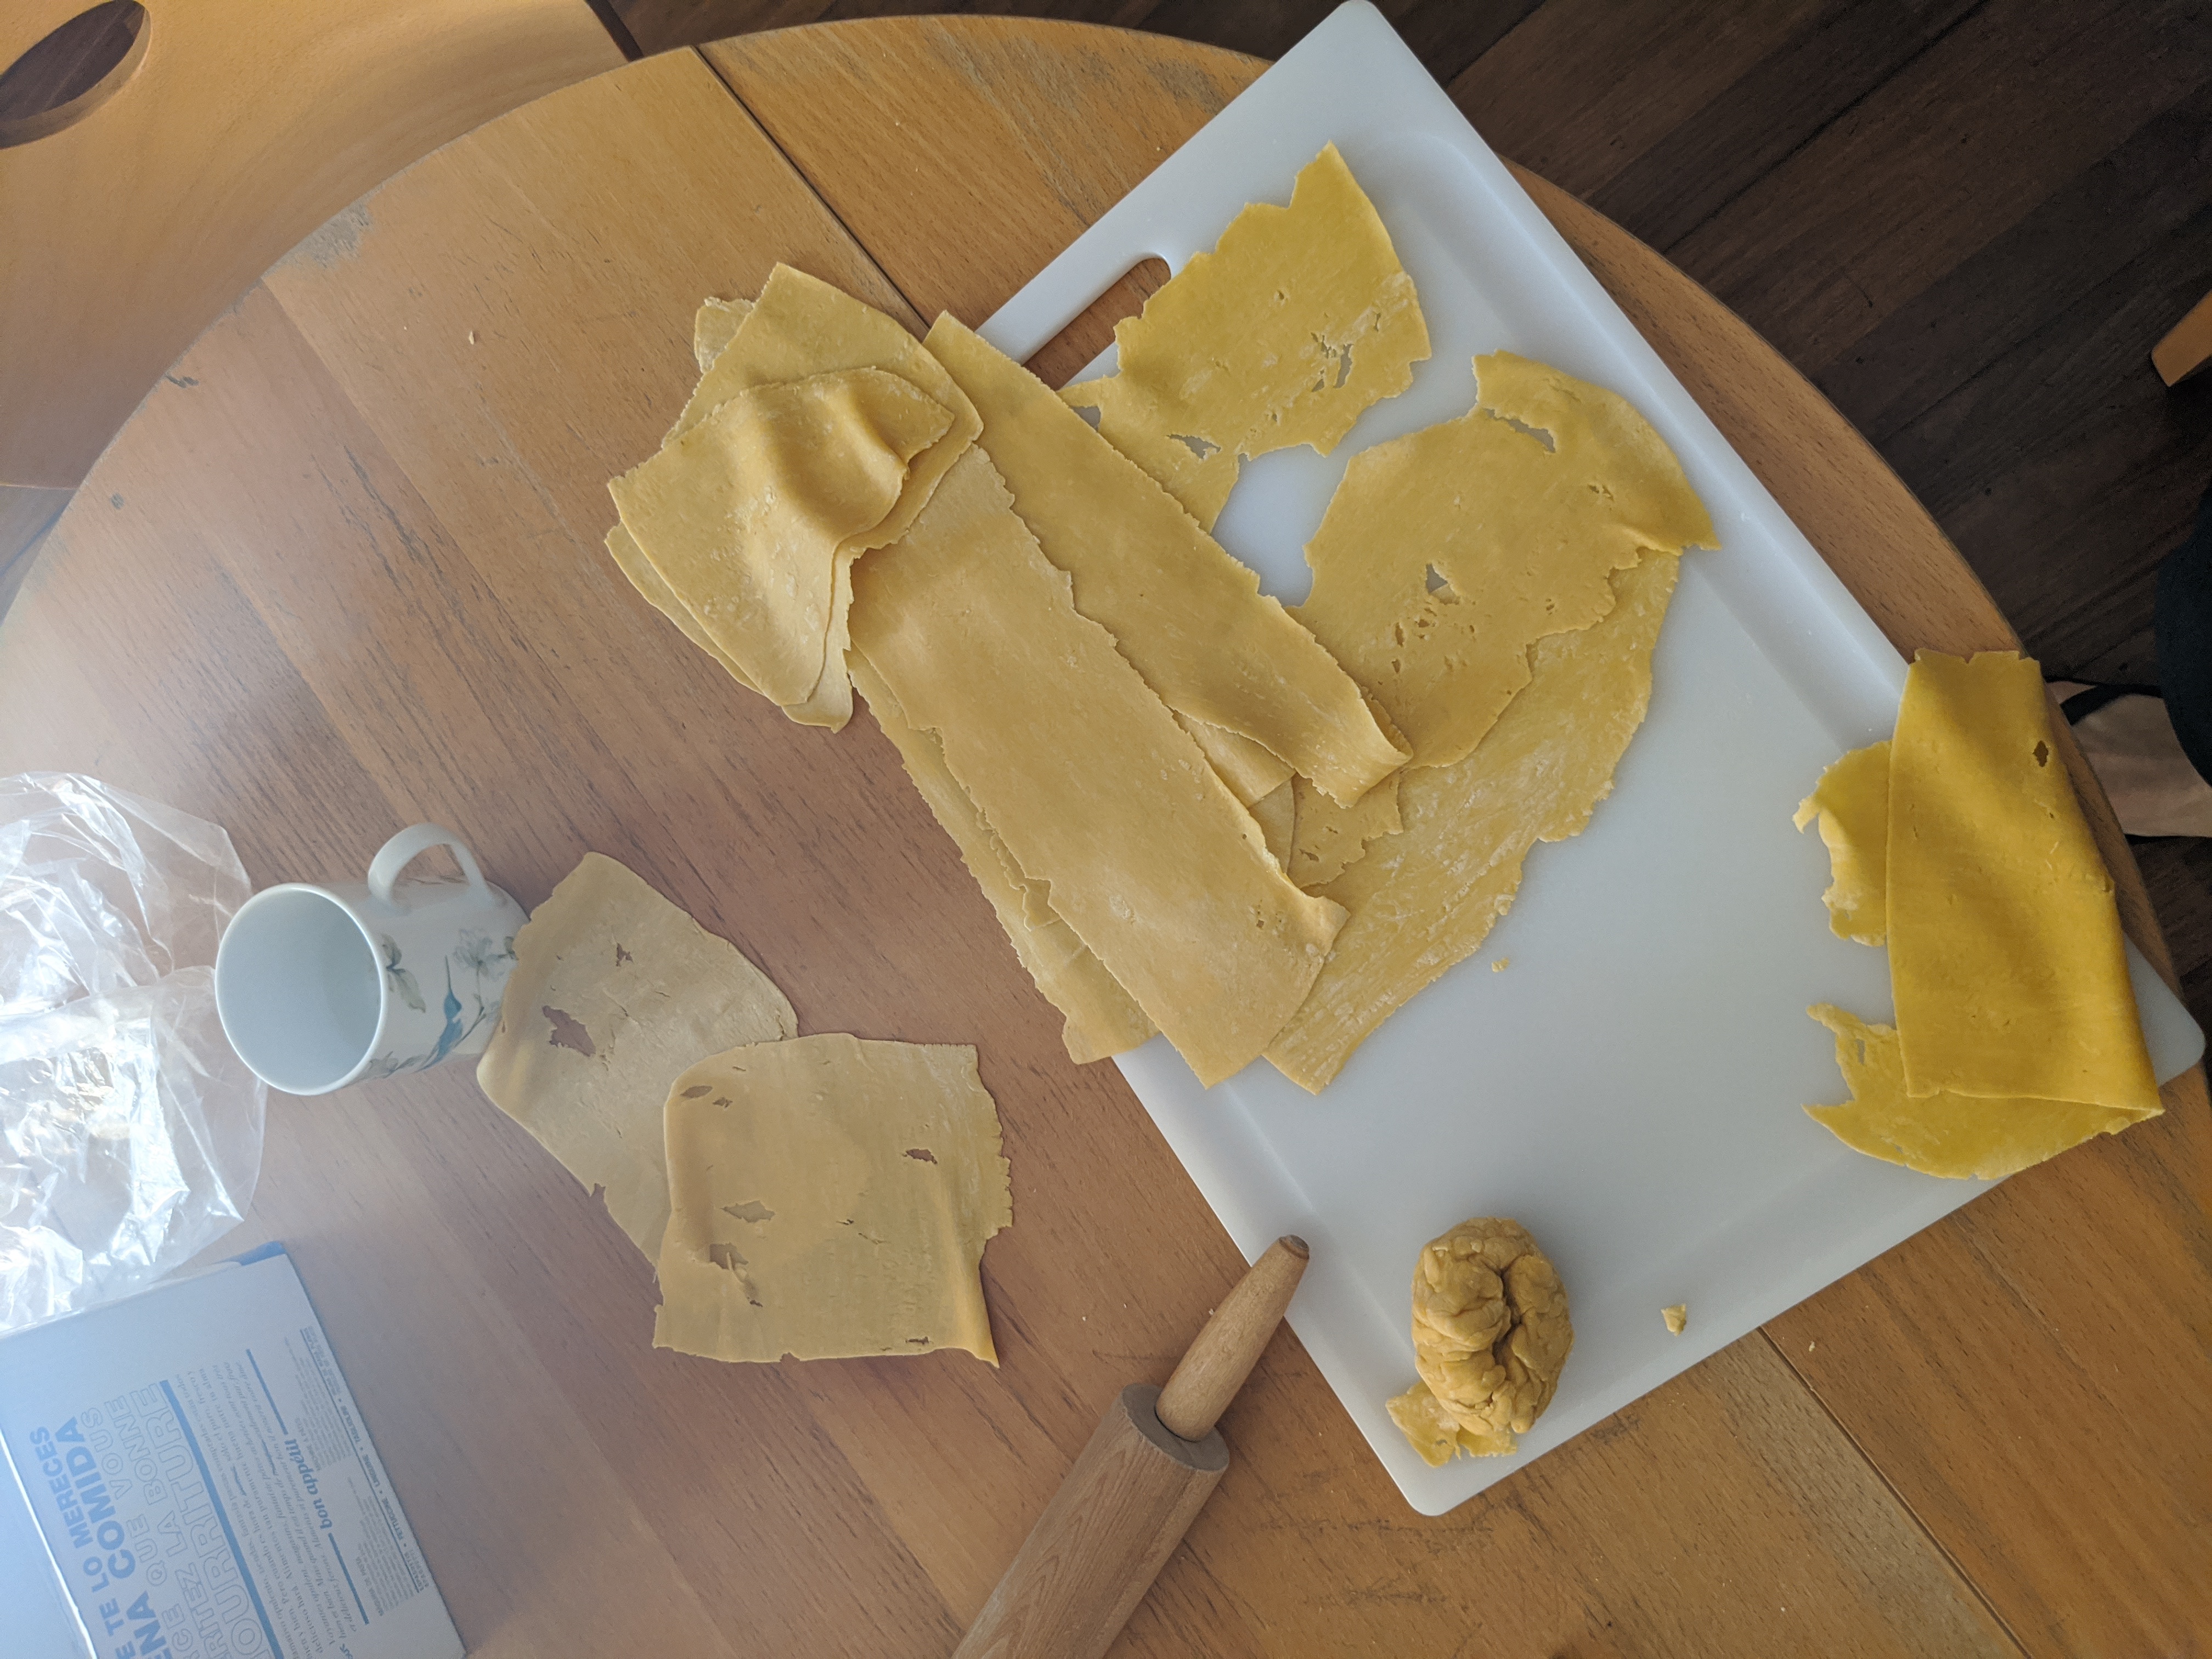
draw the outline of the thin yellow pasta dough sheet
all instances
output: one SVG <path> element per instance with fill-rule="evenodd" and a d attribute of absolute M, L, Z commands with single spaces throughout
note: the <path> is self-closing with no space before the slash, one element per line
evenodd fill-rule
<path fill-rule="evenodd" d="M 611 1216 L 650 1261 L 658 1257 L 670 1207 L 661 1120 L 671 1083 L 700 1056 L 744 1043 L 774 1042 L 795 1036 L 798 1022 L 784 994 L 734 945 L 709 933 L 620 862 L 592 852 L 556 886 L 514 938 L 515 964 L 506 984 L 499 1023 L 476 1071 L 483 1093 L 535 1137 L 586 1188 L 599 1188 Z"/>
<path fill-rule="evenodd" d="M 1028 881 L 945 763 L 943 748 L 935 733 L 913 725 L 867 659 L 855 653 L 852 659 L 853 679 L 877 722 L 899 752 L 905 769 L 988 899 L 1022 965 L 1042 995 L 1064 1016 L 1063 1042 L 1072 1060 L 1082 1065 L 1136 1048 L 1156 1033 L 1154 1025 L 1048 904 L 1042 883 Z"/>
<path fill-rule="evenodd" d="M 980 418 L 952 379 L 904 326 L 884 313 L 811 276 L 779 264 L 727 344 L 706 370 L 671 435 L 680 435 L 742 390 L 840 370 L 873 368 L 897 376 L 952 413 L 950 422 L 930 447 L 915 456 L 895 509 L 854 544 L 857 552 L 888 544 L 903 533 L 945 472 L 981 431 Z"/>
<path fill-rule="evenodd" d="M 1431 347 L 1414 287 L 1372 206 L 1333 143 L 1297 174 L 1289 207 L 1252 204 L 1231 223 L 1211 253 L 1200 253 L 1115 330 L 1117 371 L 1112 377 L 1071 387 L 1062 395 L 1073 407 L 1097 409 L 1104 438 L 1166 487 L 1200 525 L 1211 530 L 1235 483 L 1242 460 L 1304 443 L 1328 454 L 1369 405 L 1404 391 Z"/>
<path fill-rule="evenodd" d="M 1296 823 L 1296 799 L 1291 783 L 1287 781 L 1247 807 L 1261 831 L 1271 857 L 1287 876 L 1290 872 L 1293 853 Z"/>
<path fill-rule="evenodd" d="M 1008 1172 L 996 1110 L 977 1073 L 974 1048 L 862 1041 L 837 1033 L 740 1048 L 699 1061 L 674 1080 L 665 1107 L 672 1213 L 658 1264 L 663 1301 L 655 1322 L 655 1346 L 729 1361 L 914 1354 L 957 1347 L 997 1364 L 978 1268 L 986 1241 L 1012 1221 Z"/>
<path fill-rule="evenodd" d="M 1258 582 L 1257 575 L 1215 543 L 1153 480 L 1117 453 L 1033 375 L 950 317 L 940 317 L 926 341 L 981 415 L 984 447 L 1048 560 L 1071 576 L 1077 611 L 1105 628 L 1158 697 L 1178 714 L 1245 738 L 1341 799 L 1355 799 L 1405 759 L 1376 723 L 1353 680 Z"/>
<path fill-rule="evenodd" d="M 694 318 L 693 353 L 696 364 L 703 375 L 733 337 L 740 324 L 752 309 L 753 301 L 741 298 L 725 300 L 710 297 L 702 301 Z"/>
<path fill-rule="evenodd" d="M 2161 1109 L 2130 980 L 2112 882 L 2051 740 L 2049 705 L 2037 665 L 2012 653 L 1984 653 L 1966 659 L 1923 651 L 1911 665 L 1891 750 L 1887 859 L 1889 954 L 1906 1091 L 2080 1102 L 2146 1117 Z"/>
<path fill-rule="evenodd" d="M 823 678 L 834 623 L 832 602 L 844 582 L 849 544 L 882 522 L 898 500 L 910 459 L 944 434 L 952 412 L 893 374 L 866 368 L 754 386 L 732 398 L 611 487 L 625 526 L 668 587 L 714 641 L 766 696 L 784 707 L 806 703 Z"/>
<path fill-rule="evenodd" d="M 2115 1133 L 2140 1120 L 2130 1112 L 2073 1102 L 1940 1093 L 1918 1098 L 1907 1096 L 1897 1028 L 1866 1023 L 1832 1006 L 1820 1005 L 1808 1011 L 1835 1035 L 1838 1061 L 1852 1098 L 1844 1104 L 1806 1107 L 1807 1113 L 1855 1151 L 1935 1176 L 1996 1180 L 2039 1163 L 2099 1133 Z"/>
<path fill-rule="evenodd" d="M 1295 884 L 1311 891 L 1325 886 L 1364 856 L 1370 844 L 1403 829 L 1399 804 L 1403 775 L 1383 780 L 1351 807 L 1340 806 L 1302 779 L 1293 781 L 1294 817 L 1288 872 Z"/>
<path fill-rule="evenodd" d="M 1077 612 L 1067 577 L 1044 557 L 981 449 L 963 456 L 905 539 L 859 567 L 853 616 L 853 640 L 913 724 L 937 732 L 950 771 L 1027 875 L 1048 884 L 1053 908 L 1209 1085 L 1254 1060 L 1304 999 L 1343 919 L 1337 905 L 1299 893 L 1277 867 L 1255 823 L 1104 630 Z"/>
<path fill-rule="evenodd" d="M 1249 809 L 1286 784 L 1293 775 L 1293 769 L 1258 744 L 1233 732 L 1178 713 L 1176 718 L 1197 743 L 1229 788 Z"/>
<path fill-rule="evenodd" d="M 661 614 L 678 627 L 692 644 L 714 659 L 732 678 L 748 690 L 758 690 L 735 660 L 716 643 L 663 580 L 626 529 L 618 520 L 605 539 L 611 557 L 637 592 Z"/>
<path fill-rule="evenodd" d="M 1322 892 L 1351 914 L 1310 997 L 1267 1054 L 1291 1080 L 1316 1093 L 1335 1076 L 1356 1048 L 1391 1013 L 1447 969 L 1474 951 L 1512 902 L 1529 848 L 1579 834 L 1612 786 L 1613 771 L 1648 707 L 1651 654 L 1674 587 L 1679 560 L 1656 552 L 1613 578 L 1617 599 L 1602 620 L 1584 629 L 1542 640 L 1535 649 L 1532 678 L 1475 750 L 1455 766 L 1408 769 L 1399 783 L 1402 831 L 1379 841 Z"/>
<path fill-rule="evenodd" d="M 1823 895 L 1835 935 L 1872 946 L 1883 945 L 1887 937 L 1887 869 L 1890 775 L 1890 743 L 1885 740 L 1847 753 L 1825 770 L 1814 792 L 1799 805 L 1793 823 L 1800 831 L 1816 820 L 1831 862 L 1832 884 Z"/>
<path fill-rule="evenodd" d="M 1414 766 L 1449 765 L 1469 753 L 1530 675 L 1529 649 L 1539 639 L 1590 626 L 1613 605 L 1611 578 L 1650 550 L 1670 554 L 1716 541 L 1711 520 L 1665 442 L 1626 398 L 1528 359 L 1502 352 L 1475 359 L 1477 404 L 1468 414 L 1375 446 L 1355 455 L 1306 552 L 1314 586 L 1295 614 L 1380 703 L 1413 747 Z"/>

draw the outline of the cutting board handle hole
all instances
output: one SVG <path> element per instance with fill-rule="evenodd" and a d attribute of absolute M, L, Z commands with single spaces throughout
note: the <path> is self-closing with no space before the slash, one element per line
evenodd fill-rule
<path fill-rule="evenodd" d="M 149 15 L 138 0 L 105 0 L 56 27 L 0 72 L 0 149 L 27 143 L 66 129 L 86 118 L 111 99 L 132 76 L 145 55 L 150 33 Z"/>
<path fill-rule="evenodd" d="M 1103 291 L 1095 301 L 1030 358 L 1025 365 L 1048 386 L 1057 389 L 1066 386 L 1112 342 L 1114 328 L 1119 322 L 1139 313 L 1152 294 L 1165 284 L 1171 274 L 1164 259 L 1149 256 L 1132 266 Z"/>

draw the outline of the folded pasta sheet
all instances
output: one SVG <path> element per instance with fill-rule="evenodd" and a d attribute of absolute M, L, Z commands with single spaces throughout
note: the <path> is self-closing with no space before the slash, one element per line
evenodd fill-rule
<path fill-rule="evenodd" d="M 1410 386 L 1413 365 L 1429 356 L 1429 339 L 1412 278 L 1402 268 L 1384 226 L 1333 143 L 1297 176 L 1290 206 L 1250 204 L 1229 225 L 1212 252 L 1199 254 L 1115 331 L 1117 371 L 1112 377 L 1070 387 L 1063 395 L 1073 407 L 1097 409 L 1103 435 L 1168 489 L 1201 525 L 1210 530 L 1236 483 L 1241 460 L 1304 443 L 1328 454 L 1368 406 Z"/>
<path fill-rule="evenodd" d="M 1907 1095 L 1898 1028 L 1867 1023 L 1832 1006 L 1820 1005 L 1809 1012 L 1835 1035 L 1838 1062 L 1851 1098 L 1842 1104 L 1807 1106 L 1808 1114 L 1856 1151 L 1933 1176 L 1996 1180 L 2039 1163 L 2099 1133 L 2115 1133 L 2140 1120 L 2136 1113 L 2081 1103 L 2029 1097 L 1998 1098 L 1940 1091 L 1919 1098 Z"/>
<path fill-rule="evenodd" d="M 504 990 L 500 1021 L 477 1069 L 477 1081 L 489 1098 L 531 1133 L 583 1186 L 600 1188 L 611 1215 L 649 1261 L 657 1258 L 670 1211 L 662 1130 L 663 1109 L 674 1078 L 702 1056 L 740 1044 L 774 1042 L 796 1034 L 796 1016 L 779 988 L 732 945 L 708 933 L 622 863 L 592 852 L 554 890 L 515 936 L 516 962 Z"/>
<path fill-rule="evenodd" d="M 854 680 L 878 724 L 898 750 L 905 769 L 940 824 L 953 839 L 965 864 L 991 904 L 1018 958 L 1042 994 L 1064 1016 L 1063 1042 L 1071 1059 L 1081 1065 L 1138 1047 L 1157 1029 L 1050 905 L 1043 883 L 1028 880 L 945 763 L 943 747 L 934 732 L 913 725 L 868 660 L 855 653 L 852 665 Z"/>
<path fill-rule="evenodd" d="M 1613 605 L 1612 577 L 1651 550 L 1669 554 L 1715 541 L 1712 523 L 1670 451 L 1638 410 L 1619 396 L 1527 359 L 1504 352 L 1475 359 L 1477 404 L 1468 414 L 1372 447 L 1354 457 L 1305 554 L 1315 574 L 1310 596 L 1294 613 L 1378 702 L 1411 744 L 1414 766 L 1449 765 L 1468 754 L 1530 676 L 1529 648 L 1540 639 L 1590 626 Z"/>
<path fill-rule="evenodd" d="M 1611 787 L 1614 769 L 1647 710 L 1652 651 L 1675 582 L 1678 559 L 1654 552 L 1612 579 L 1616 599 L 1601 620 L 1580 631 L 1545 638 L 1535 648 L 1531 678 L 1474 752 L 1452 766 L 1409 769 L 1399 781 L 1400 832 L 1382 838 L 1321 892 L 1350 912 L 1330 959 L 1305 1003 L 1267 1051 L 1270 1060 L 1300 1085 L 1316 1092 L 1334 1078 L 1358 1044 L 1400 1006 L 1476 948 L 1513 902 L 1527 854 L 1535 843 L 1577 835 Z"/>
<path fill-rule="evenodd" d="M 1887 866 L 1889 952 L 1903 1067 L 1908 1091 L 2078 1101 L 2148 1116 L 2160 1109 L 2130 981 L 2112 884 L 2051 739 L 2048 702 L 2038 665 L 2009 652 L 1959 659 L 1923 651 L 1911 666 L 1891 750 Z"/>
<path fill-rule="evenodd" d="M 1158 697 L 1178 714 L 1249 740 L 1343 801 L 1356 799 L 1406 758 L 1378 727 L 1352 678 L 1274 599 L 1261 592 L 1257 575 L 1220 547 L 1149 477 L 1117 452 L 1030 373 L 950 317 L 940 317 L 927 340 L 981 416 L 984 446 L 1046 557 L 1072 578 L 1076 610 L 1107 629 Z"/>
<path fill-rule="evenodd" d="M 860 567 L 853 615 L 853 643 L 887 685 L 908 722 L 937 733 L 946 766 L 1027 878 L 1048 884 L 1052 908 L 1209 1085 L 1256 1057 L 1304 999 L 1343 919 L 1337 905 L 1299 892 L 1280 872 L 1251 817 L 1104 629 L 1077 611 L 1067 576 L 1044 558 L 986 454 L 978 449 L 957 463 L 905 539 Z"/>
<path fill-rule="evenodd" d="M 854 544 L 892 512 L 907 477 L 908 461 L 945 433 L 953 414 L 902 378 L 866 368 L 755 386 L 737 394 L 611 486 L 626 528 L 662 580 L 715 644 L 763 694 L 786 708 L 809 704 L 825 677 L 842 682 L 842 652 L 830 666 L 833 632 L 842 632 L 842 604 Z"/>
<path fill-rule="evenodd" d="M 978 1269 L 986 1241 L 1012 1221 L 1010 1188 L 995 1106 L 979 1079 L 973 1048 L 862 1041 L 840 1034 L 733 1048 L 698 1062 L 674 1079 L 665 1105 L 672 1211 L 658 1264 L 663 1301 L 655 1322 L 655 1346 L 730 1361 L 909 1354 L 958 1347 L 997 1364 Z"/>

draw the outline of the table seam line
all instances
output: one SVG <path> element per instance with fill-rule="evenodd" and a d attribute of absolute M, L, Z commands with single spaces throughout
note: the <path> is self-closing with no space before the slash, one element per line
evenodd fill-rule
<path fill-rule="evenodd" d="M 1831 1406 L 1820 1391 L 1800 1369 L 1783 1345 L 1764 1324 L 1759 1333 L 1824 1415 L 1878 1481 L 1904 1516 L 1982 1607 L 2012 1648 L 2025 1659 L 2033 1659 L 2033 1654 L 1990 1597 L 1938 1536 Z"/>
<path fill-rule="evenodd" d="M 791 171 L 799 179 L 842 234 L 913 315 L 927 325 L 929 319 L 890 274 L 875 253 L 837 210 L 821 185 L 793 155 L 760 113 L 753 109 L 711 58 L 700 46 L 688 48 L 702 62 Z"/>

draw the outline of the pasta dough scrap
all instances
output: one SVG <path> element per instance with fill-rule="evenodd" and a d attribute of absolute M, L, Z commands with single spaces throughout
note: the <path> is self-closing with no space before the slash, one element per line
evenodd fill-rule
<path fill-rule="evenodd" d="M 669 1184 L 662 1133 L 662 1112 L 672 1080 L 703 1053 L 795 1036 L 798 1021 L 782 992 L 734 945 L 709 933 L 622 863 L 589 852 L 519 930 L 498 1024 L 476 1071 L 483 1092 L 535 1137 L 586 1188 L 599 1188 L 611 1216 L 649 1261 L 657 1260 L 669 1213 Z"/>
<path fill-rule="evenodd" d="M 910 459 L 938 440 L 951 422 L 952 412 L 895 374 L 866 368 L 758 386 L 738 393 L 611 487 L 626 527 L 667 586 L 708 635 L 763 693 L 786 708 L 807 703 L 823 678 L 833 632 L 833 598 L 843 592 L 851 544 L 882 522 L 899 499 Z"/>
<path fill-rule="evenodd" d="M 1431 1391 L 1427 1384 L 1417 1379 L 1406 1392 L 1386 1401 L 1386 1410 L 1415 1450 L 1431 1467 L 1443 1467 L 1462 1451 L 1473 1455 L 1506 1455 L 1518 1450 L 1513 1437 L 1463 1428 L 1445 1406 Z"/>
<path fill-rule="evenodd" d="M 1477 404 L 1468 414 L 1373 447 L 1355 455 L 1305 554 L 1315 575 L 1310 598 L 1294 612 L 1387 711 L 1413 747 L 1413 766 L 1448 766 L 1468 754 L 1530 677 L 1529 648 L 1540 639 L 1592 625 L 1613 605 L 1612 577 L 1651 550 L 1672 554 L 1717 540 L 1710 518 L 1670 450 L 1638 410 L 1618 395 L 1510 352 L 1476 358 Z"/>
<path fill-rule="evenodd" d="M 1800 832 L 1816 819 L 1831 861 L 1832 884 L 1823 895 L 1836 936 L 1876 947 L 1887 939 L 1887 867 L 1890 777 L 1890 743 L 1885 740 L 1847 753 L 1825 770 L 1814 792 L 1800 804 L 1793 822 Z"/>
<path fill-rule="evenodd" d="M 663 1301 L 655 1321 L 654 1346 L 729 1361 L 908 1354 L 957 1347 L 997 1364 L 978 1268 L 986 1241 L 1012 1221 L 1008 1173 L 994 1103 L 979 1079 L 973 1048 L 869 1042 L 836 1033 L 737 1048 L 700 1061 L 674 1079 L 665 1105 L 672 1212 L 658 1264 Z"/>
<path fill-rule="evenodd" d="M 711 296 L 702 301 L 694 318 L 693 353 L 696 366 L 703 374 L 728 344 L 754 304 L 746 299 L 721 300 Z"/>
<path fill-rule="evenodd" d="M 1041 994 L 1064 1016 L 1063 1042 L 1072 1061 L 1083 1064 L 1134 1048 L 1155 1034 L 1156 1028 L 1049 904 L 1045 884 L 1028 880 L 946 765 L 938 736 L 908 721 L 895 697 L 865 658 L 854 654 L 853 678 L 877 722 L 898 750 L 905 769 L 989 901 L 1018 957 Z"/>
<path fill-rule="evenodd" d="M 1302 779 L 1294 781 L 1294 829 L 1287 871 L 1295 884 L 1310 891 L 1328 884 L 1364 855 L 1370 844 L 1403 829 L 1400 806 L 1401 775 L 1383 780 L 1351 807 L 1339 806 Z"/>
<path fill-rule="evenodd" d="M 1260 592 L 1257 575 L 1215 543 L 1170 496 L 1027 371 L 950 317 L 940 317 L 926 341 L 981 412 L 981 441 L 1046 558 L 1072 578 L 1076 611 L 1105 629 L 1158 696 L 1176 713 L 1247 738 L 1341 800 L 1355 800 L 1406 758 L 1378 726 L 1352 679 L 1274 599 Z"/>
<path fill-rule="evenodd" d="M 1897 1024 L 1907 1093 L 1918 1098 L 1942 1093 L 2087 1103 L 2145 1118 L 2161 1109 L 2126 963 L 2112 884 L 2051 739 L 2048 702 L 2037 665 L 2012 653 L 1983 653 L 1966 660 L 1923 650 L 1911 665 L 1891 750 L 1887 861 L 1889 948 Z"/>
<path fill-rule="evenodd" d="M 735 660 L 716 643 L 663 580 L 626 529 L 618 520 L 605 538 L 605 544 L 613 561 L 639 593 L 660 613 L 679 629 L 691 643 L 714 658 L 737 683 L 753 692 L 758 690 Z"/>
<path fill-rule="evenodd" d="M 1069 389 L 1062 395 L 1072 406 L 1097 410 L 1102 435 L 1164 486 L 1209 531 L 1234 487 L 1242 460 L 1304 443 L 1327 455 L 1370 405 L 1410 386 L 1413 365 L 1429 357 L 1430 341 L 1414 287 L 1376 211 L 1333 143 L 1297 174 L 1289 207 L 1254 203 L 1232 221 L 1211 253 L 1200 253 L 1115 330 L 1117 373 Z"/>
<path fill-rule="evenodd" d="M 1543 639 L 1534 649 L 1531 678 L 1476 750 L 1452 767 L 1408 769 L 1399 784 L 1403 830 L 1378 842 L 1321 892 L 1351 912 L 1310 996 L 1268 1049 L 1268 1058 L 1297 1084 L 1316 1093 L 1336 1075 L 1355 1048 L 1393 1012 L 1454 964 L 1473 953 L 1512 902 L 1529 848 L 1578 834 L 1611 788 L 1614 769 L 1644 718 L 1650 690 L 1650 658 L 1676 578 L 1678 559 L 1655 552 L 1613 579 L 1617 599 L 1604 618 L 1586 629 Z"/>
<path fill-rule="evenodd" d="M 1975 1096 L 1944 1091 L 1920 1098 L 1908 1096 L 1897 1027 L 1868 1024 L 1833 1006 L 1820 1005 L 1808 1011 L 1835 1035 L 1838 1062 L 1852 1099 L 1842 1104 L 1806 1106 L 1806 1113 L 1857 1152 L 1938 1177 L 1999 1180 L 2101 1133 L 2116 1133 L 2139 1120 L 2138 1115 L 2109 1107 L 2047 1099 Z"/>
<path fill-rule="evenodd" d="M 1662 1320 L 1669 1334 L 1678 1335 L 1686 1332 L 1687 1322 L 1687 1309 L 1686 1304 L 1676 1304 L 1662 1308 Z"/>
<path fill-rule="evenodd" d="M 1053 908 L 1209 1085 L 1254 1060 L 1304 999 L 1343 919 L 1337 905 L 1298 892 L 1272 860 L 1255 823 L 1103 629 L 1076 611 L 1067 576 L 1042 556 L 985 453 L 963 456 L 904 541 L 860 567 L 853 614 L 853 641 L 913 724 L 937 732 L 949 770 L 1027 875 L 1048 884 Z"/>

